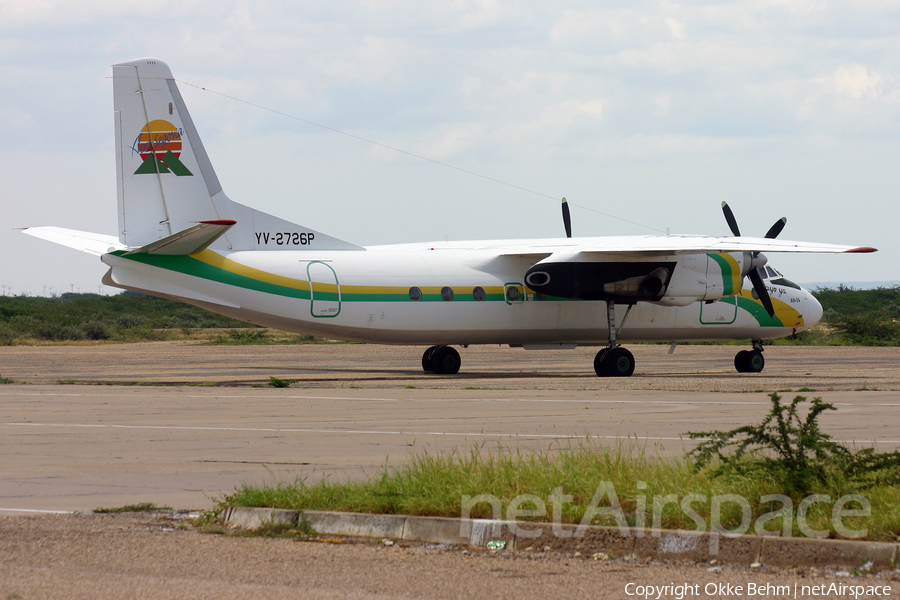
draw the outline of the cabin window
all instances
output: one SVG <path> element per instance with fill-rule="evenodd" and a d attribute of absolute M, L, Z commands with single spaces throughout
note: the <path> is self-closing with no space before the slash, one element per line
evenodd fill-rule
<path fill-rule="evenodd" d="M 441 295 L 444 301 L 451 301 L 454 297 L 454 293 L 452 288 L 444 286 L 441 291 Z"/>
<path fill-rule="evenodd" d="M 486 297 L 486 292 L 482 287 L 478 286 L 473 289 L 473 296 L 476 301 L 483 301 Z"/>
<path fill-rule="evenodd" d="M 415 301 L 419 301 L 422 297 L 422 293 L 419 287 L 411 287 L 409 291 L 409 296 L 411 300 Z"/>
<path fill-rule="evenodd" d="M 513 302 L 518 300 L 520 296 L 520 290 L 516 287 L 509 287 L 507 291 L 507 296 L 508 300 Z"/>

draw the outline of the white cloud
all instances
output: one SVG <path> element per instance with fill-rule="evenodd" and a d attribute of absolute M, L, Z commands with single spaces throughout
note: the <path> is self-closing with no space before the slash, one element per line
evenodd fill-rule
<path fill-rule="evenodd" d="M 830 76 L 817 78 L 813 81 L 819 84 L 832 89 L 835 93 L 857 99 L 864 97 L 871 98 L 877 98 L 882 96 L 882 76 L 862 65 L 855 64 L 840 67 Z"/>
<path fill-rule="evenodd" d="M 684 39 L 687 37 L 684 24 L 674 19 L 670 18 L 665 18 L 664 21 L 669 28 L 671 32 L 673 37 L 677 39 Z"/>

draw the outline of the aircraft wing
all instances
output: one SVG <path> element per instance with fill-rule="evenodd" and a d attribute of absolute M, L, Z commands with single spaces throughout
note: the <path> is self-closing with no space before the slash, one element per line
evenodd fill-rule
<path fill-rule="evenodd" d="M 624 236 L 589 238 L 575 238 L 563 240 L 536 240 L 537 243 L 521 242 L 501 252 L 506 256 L 546 256 L 558 253 L 628 254 L 649 256 L 706 253 L 739 252 L 830 253 L 860 253 L 875 252 L 876 248 L 855 246 L 785 240 L 765 238 L 691 235 L 670 235 L 666 236 Z"/>
<path fill-rule="evenodd" d="M 99 256 L 115 250 L 124 250 L 128 247 L 120 243 L 118 237 L 107 235 L 49 226 L 31 227 L 22 229 L 22 233 L 72 248 L 80 251 Z"/>

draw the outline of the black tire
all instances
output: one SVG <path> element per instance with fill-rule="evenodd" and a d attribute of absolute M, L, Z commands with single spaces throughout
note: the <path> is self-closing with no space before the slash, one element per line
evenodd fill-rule
<path fill-rule="evenodd" d="M 742 373 L 748 372 L 749 366 L 749 358 L 748 360 L 749 351 L 743 350 L 738 352 L 735 356 L 734 361 L 734 365 L 737 372 Z"/>
<path fill-rule="evenodd" d="M 436 347 L 432 354 L 432 365 L 434 373 L 443 375 L 448 374 L 457 374 L 461 365 L 461 359 L 459 353 L 451 347 L 447 346 Z"/>
<path fill-rule="evenodd" d="M 435 371 L 432 362 L 432 355 L 437 346 L 432 346 L 426 349 L 422 357 L 422 365 L 423 369 L 426 373 Z"/>
<path fill-rule="evenodd" d="M 608 376 L 604 366 L 604 361 L 606 356 L 609 351 L 609 348 L 604 348 L 599 351 L 595 357 L 594 362 L 594 369 L 596 374 L 600 377 L 604 377 Z"/>
<path fill-rule="evenodd" d="M 756 350 L 748 351 L 747 362 L 747 370 L 744 372 L 759 373 L 764 369 L 765 361 L 762 352 Z"/>
<path fill-rule="evenodd" d="M 631 352 L 621 347 L 617 347 L 610 350 L 603 359 L 603 365 L 608 376 L 617 377 L 628 377 L 633 374 L 635 367 L 635 361 Z"/>

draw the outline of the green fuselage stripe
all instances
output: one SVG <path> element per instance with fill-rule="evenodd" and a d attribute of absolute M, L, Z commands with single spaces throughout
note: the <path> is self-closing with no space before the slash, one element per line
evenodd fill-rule
<path fill-rule="evenodd" d="M 142 254 L 132 254 L 124 258 L 140 263 L 221 283 L 265 293 L 307 300 L 311 299 L 308 289 L 298 289 L 265 282 L 231 272 L 205 263 L 189 256 L 173 256 Z M 320 292 L 315 295 L 321 300 L 329 299 L 327 293 Z M 337 294 L 331 294 L 336 301 Z M 121 256 L 119 252 L 113 253 Z"/>
<path fill-rule="evenodd" d="M 727 297 L 733 295 L 735 292 L 733 284 L 733 271 L 731 265 L 724 256 L 717 254 L 708 254 L 720 267 L 722 275 L 723 287 L 723 296 Z"/>
<path fill-rule="evenodd" d="M 771 318 L 762 304 L 751 299 L 737 296 L 738 307 L 748 312 L 754 317 L 761 327 L 785 327 L 777 315 Z"/>

